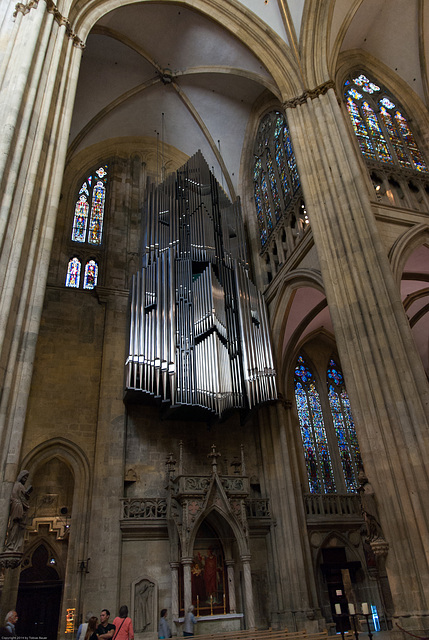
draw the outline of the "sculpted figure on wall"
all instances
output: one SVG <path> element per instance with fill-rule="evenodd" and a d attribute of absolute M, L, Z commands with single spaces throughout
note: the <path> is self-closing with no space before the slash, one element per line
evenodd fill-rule
<path fill-rule="evenodd" d="M 135 597 L 134 626 L 136 632 L 146 632 L 155 630 L 155 621 L 157 620 L 154 607 L 154 594 L 155 584 L 145 578 L 135 586 Z"/>
<path fill-rule="evenodd" d="M 359 490 L 362 514 L 365 521 L 366 527 L 367 542 L 370 543 L 379 540 L 384 540 L 384 537 L 381 526 L 378 520 L 377 506 L 374 491 L 365 474 L 364 470 L 362 468 L 359 473 Z"/>
<path fill-rule="evenodd" d="M 25 486 L 29 473 L 28 471 L 22 469 L 13 487 L 10 500 L 10 511 L 5 546 L 5 550 L 18 553 L 22 551 L 26 522 L 27 513 L 29 508 L 29 497 L 32 490 L 31 486 L 27 488 Z"/>

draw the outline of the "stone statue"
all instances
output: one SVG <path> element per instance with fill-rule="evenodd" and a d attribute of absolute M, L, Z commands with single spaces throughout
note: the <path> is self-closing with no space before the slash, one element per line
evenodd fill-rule
<path fill-rule="evenodd" d="M 134 615 L 135 625 L 135 630 L 141 632 L 156 630 L 152 623 L 153 623 L 155 619 L 153 596 L 155 584 L 145 579 L 136 586 L 135 597 L 135 611 Z"/>
<path fill-rule="evenodd" d="M 359 491 L 361 503 L 361 509 L 363 517 L 365 521 L 366 527 L 367 542 L 371 543 L 377 540 L 384 540 L 384 537 L 381 526 L 377 518 L 378 518 L 376 500 L 373 488 L 365 474 L 364 470 L 361 468 L 359 472 Z"/>
<path fill-rule="evenodd" d="M 27 513 L 29 508 L 29 504 L 28 500 L 32 490 L 31 486 L 26 489 L 25 485 L 30 473 L 26 470 L 22 470 L 19 475 L 13 487 L 10 500 L 10 509 L 7 533 L 5 547 L 5 551 L 14 552 L 18 553 L 22 551 L 26 522 Z"/>

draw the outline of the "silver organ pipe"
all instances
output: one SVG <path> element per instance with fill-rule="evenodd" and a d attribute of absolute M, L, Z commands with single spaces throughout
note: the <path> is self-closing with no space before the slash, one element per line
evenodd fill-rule
<path fill-rule="evenodd" d="M 126 361 L 126 401 L 142 402 L 151 397 L 172 413 L 181 412 L 187 417 L 220 416 L 233 409 L 250 409 L 261 403 L 276 399 L 277 393 L 266 306 L 263 298 L 249 278 L 244 232 L 239 201 L 231 204 L 211 173 L 202 155 L 199 151 L 185 165 L 158 187 L 152 185 L 146 203 L 144 221 L 142 270 L 133 277 L 130 295 L 130 327 L 129 354 Z"/>

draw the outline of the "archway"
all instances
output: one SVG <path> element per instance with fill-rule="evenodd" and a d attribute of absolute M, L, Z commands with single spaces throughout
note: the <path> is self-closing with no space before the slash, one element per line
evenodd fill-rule
<path fill-rule="evenodd" d="M 19 618 L 17 625 L 18 636 L 28 637 L 53 638 L 57 635 L 63 586 L 63 582 L 56 568 L 56 557 L 45 544 L 41 543 L 36 547 L 31 556 L 23 561 L 27 567 L 21 573 L 16 607 Z"/>

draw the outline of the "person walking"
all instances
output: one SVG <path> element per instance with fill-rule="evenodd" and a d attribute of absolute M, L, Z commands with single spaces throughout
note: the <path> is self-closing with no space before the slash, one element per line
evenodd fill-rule
<path fill-rule="evenodd" d="M 120 608 L 118 617 L 114 619 L 113 623 L 115 627 L 115 633 L 112 640 L 134 640 L 134 633 L 132 621 L 130 617 L 128 617 L 128 608 L 126 605 L 122 605 Z"/>
<path fill-rule="evenodd" d="M 172 637 L 171 629 L 170 628 L 166 618 L 167 613 L 167 609 L 162 609 L 160 615 L 159 625 L 158 636 L 160 640 L 167 639 Z"/>
<path fill-rule="evenodd" d="M 190 605 L 186 614 L 184 621 L 184 625 L 183 636 L 187 637 L 188 636 L 194 636 L 194 625 L 198 622 L 194 614 L 193 615 L 194 605 Z"/>

